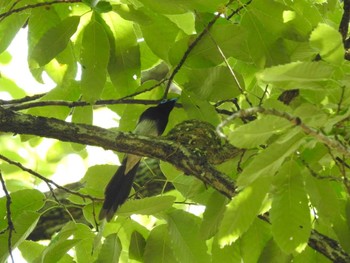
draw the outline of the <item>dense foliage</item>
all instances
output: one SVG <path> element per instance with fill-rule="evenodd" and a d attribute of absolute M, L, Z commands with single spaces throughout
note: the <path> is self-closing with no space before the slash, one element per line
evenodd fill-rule
<path fill-rule="evenodd" d="M 11 63 L 11 55 L 7 50 L 22 27 L 28 32 L 28 42 L 21 48 L 28 48 L 28 68 L 38 83 L 50 78 L 56 85 L 41 95 L 18 84 L 21 74 L 11 80 L 4 73 L 0 77 L 0 132 L 0 177 L 4 193 L 0 201 L 0 261 L 4 262 L 16 247 L 28 262 L 168 262 L 350 262 L 350 189 L 349 176 L 350 164 L 349 129 L 350 107 L 350 41 L 348 34 L 350 2 L 334 0 L 253 0 L 249 1 L 197 0 L 128 0 L 56 0 L 11 0 L 0 2 L 0 62 L 3 69 Z M 140 141 L 155 147 L 132 146 L 121 148 L 122 152 L 144 153 L 162 159 L 159 166 L 146 166 L 151 173 L 164 176 L 155 188 L 160 188 L 160 194 L 150 190 L 152 196 L 129 200 L 118 212 L 114 221 L 102 225 L 96 219 L 102 202 L 104 187 L 118 166 L 105 163 L 86 167 L 86 173 L 77 188 L 64 187 L 57 193 L 53 176 L 69 155 L 77 155 L 83 160 L 94 157 L 84 144 L 90 144 L 77 127 L 88 126 L 69 126 L 77 123 L 96 124 L 96 112 L 102 109 L 119 115 L 119 131 L 132 131 L 139 115 L 150 104 L 156 104 L 164 97 L 179 97 L 177 108 L 171 114 L 166 133 L 183 121 L 193 119 L 210 123 L 202 126 L 211 132 L 198 132 L 200 125 L 168 138 L 190 152 L 187 156 L 193 165 L 187 170 L 176 160 L 157 152 L 157 139 Z M 36 228 L 43 232 L 62 216 L 65 225 L 57 225 L 47 244 L 27 239 Z M 67 127 L 75 127 L 76 137 L 59 128 L 51 118 L 64 120 Z M 46 193 L 37 189 L 44 180 L 49 187 Z M 64 211 L 52 217 L 44 217 L 57 209 Z M 147 188 L 149 184 L 142 181 L 135 189 Z M 26 126 L 19 122 L 8 125 L 10 120 L 25 120 Z M 47 117 L 31 119 L 29 115 Z M 73 208 L 84 213 L 73 214 Z M 227 148 L 227 141 L 236 148 Z M 214 146 L 216 152 L 209 156 Z M 37 127 L 32 129 L 35 119 Z"/>

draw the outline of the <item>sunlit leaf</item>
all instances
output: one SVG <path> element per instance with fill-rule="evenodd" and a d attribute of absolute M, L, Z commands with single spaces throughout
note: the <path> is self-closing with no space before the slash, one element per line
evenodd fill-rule
<path fill-rule="evenodd" d="M 320 55 L 322 59 L 328 62 L 340 65 L 344 60 L 344 56 L 345 52 L 341 35 L 337 30 L 326 24 L 320 23 L 316 29 L 312 32 L 310 38 L 310 42 L 311 46 L 318 50 Z"/>
<path fill-rule="evenodd" d="M 264 144 L 270 137 L 281 132 L 293 125 L 288 121 L 279 117 L 271 116 L 262 116 L 261 118 L 248 123 L 239 127 L 229 134 L 229 139 L 231 143 L 239 148 L 252 148 L 257 147 Z"/>
<path fill-rule="evenodd" d="M 240 186 L 246 186 L 253 182 L 258 178 L 261 177 L 274 175 L 278 170 L 284 161 L 287 157 L 295 152 L 303 141 L 303 135 L 299 133 L 295 135 L 292 131 L 292 137 L 289 139 L 282 142 L 275 142 L 270 145 L 256 156 L 254 158 L 250 164 L 245 168 L 238 178 L 237 183 Z"/>

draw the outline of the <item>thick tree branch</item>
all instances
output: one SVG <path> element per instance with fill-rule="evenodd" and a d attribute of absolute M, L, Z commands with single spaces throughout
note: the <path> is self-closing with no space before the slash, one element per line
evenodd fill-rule
<path fill-rule="evenodd" d="M 11 132 L 21 134 L 28 134 L 57 139 L 62 141 L 66 141 L 97 146 L 107 149 L 127 153 L 132 153 L 137 155 L 155 158 L 171 163 L 186 174 L 192 174 L 205 183 L 210 185 L 229 198 L 235 195 L 235 187 L 233 181 L 218 171 L 209 163 L 204 156 L 191 151 L 180 144 L 164 137 L 156 138 L 135 135 L 135 134 L 111 131 L 98 127 L 89 125 L 69 123 L 53 118 L 36 117 L 26 114 L 17 113 L 4 109 L 0 107 L 0 130 L 6 132 Z"/>

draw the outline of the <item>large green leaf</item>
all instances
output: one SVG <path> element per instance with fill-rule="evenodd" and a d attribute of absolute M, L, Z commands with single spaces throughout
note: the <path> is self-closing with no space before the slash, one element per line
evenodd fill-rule
<path fill-rule="evenodd" d="M 140 52 L 135 33 L 133 23 L 123 19 L 116 13 L 109 12 L 109 13 L 103 15 L 103 19 L 108 26 L 109 34 L 108 34 L 110 45 L 110 58 L 108 66 L 108 72 L 112 82 L 120 96 L 124 96 L 135 91 L 139 84 L 140 74 Z M 134 79 L 136 75 L 137 79 Z"/>
<path fill-rule="evenodd" d="M 211 195 L 206 205 L 206 207 L 205 211 L 203 215 L 203 220 L 200 229 L 201 236 L 205 239 L 209 239 L 210 238 L 216 234 L 218 230 L 225 211 L 226 210 L 226 206 L 228 199 L 217 191 L 216 191 L 211 194 Z"/>
<path fill-rule="evenodd" d="M 293 125 L 288 121 L 279 117 L 273 116 L 262 116 L 261 118 L 248 123 L 239 127 L 229 134 L 229 140 L 231 143 L 239 148 L 252 148 L 257 147 L 264 144 L 270 137 L 276 134 L 280 133 Z"/>
<path fill-rule="evenodd" d="M 208 101 L 200 100 L 195 93 L 182 91 L 182 96 L 181 98 L 183 107 L 187 114 L 189 119 L 197 119 L 208 122 L 214 125 L 215 126 L 219 124 L 219 119 L 217 114 L 213 105 L 211 105 Z"/>
<path fill-rule="evenodd" d="M 186 80 L 182 80 L 184 88 L 187 92 L 194 93 L 198 98 L 202 100 L 215 101 L 229 99 L 239 96 L 240 92 L 240 88 L 244 89 L 244 82 L 241 75 L 235 72 L 235 77 L 232 73 L 226 66 L 219 66 L 205 69 L 184 69 L 181 74 L 187 78 Z"/>
<path fill-rule="evenodd" d="M 310 37 L 310 42 L 311 46 L 318 50 L 319 53 L 323 60 L 332 63 L 339 65 L 344 61 L 344 57 L 345 51 L 343 45 L 342 37 L 340 33 L 335 29 L 328 25 L 321 22 L 317 27 L 312 33 Z"/>
<path fill-rule="evenodd" d="M 311 230 L 311 217 L 308 205 L 308 198 L 304 186 L 303 178 L 297 163 L 293 161 L 287 162 L 280 168 L 275 181 L 275 192 L 272 196 L 272 203 L 270 213 L 270 218 L 272 226 L 272 232 L 274 239 L 280 248 L 287 253 L 298 252 L 302 251 L 307 245 Z"/>
<path fill-rule="evenodd" d="M 167 225 L 163 224 L 152 229 L 146 243 L 144 254 L 144 259 L 143 257 L 145 263 L 175 263 L 179 262 L 176 259 L 171 247 L 171 241 L 169 237 L 169 234 L 167 230 Z M 157 251 L 157 253 L 154 252 Z"/>
<path fill-rule="evenodd" d="M 250 184 L 260 177 L 269 176 L 274 175 L 279 169 L 285 159 L 286 158 L 294 153 L 299 147 L 303 141 L 304 136 L 300 133 L 295 134 L 293 130 L 289 133 L 293 136 L 285 140 L 275 142 L 270 145 L 256 156 L 254 158 L 243 171 L 238 178 L 237 183 L 240 186 L 246 186 Z"/>
<path fill-rule="evenodd" d="M 117 215 L 122 216 L 130 216 L 133 214 L 151 215 L 156 213 L 161 212 L 171 207 L 174 201 L 175 201 L 175 197 L 171 196 L 154 196 L 136 200 L 131 200 L 127 201 L 123 206 L 119 207 L 121 208 L 117 211 Z"/>
<path fill-rule="evenodd" d="M 21 13 L 14 14 L 8 17 L 3 20 L 1 20 L 0 27 L 0 35 L 2 36 L 0 39 L 0 53 L 1 53 L 7 49 L 7 48 L 11 43 L 13 39 L 24 24 L 27 19 L 28 19 L 29 15 L 28 13 L 20 12 Z"/>
<path fill-rule="evenodd" d="M 72 16 L 65 19 L 58 25 L 48 30 L 42 37 L 37 44 L 33 49 L 32 53 L 30 54 L 31 58 L 38 62 L 39 66 L 43 66 L 49 62 L 65 49 L 71 37 L 76 31 L 80 21 L 80 17 L 76 16 Z"/>
<path fill-rule="evenodd" d="M 25 189 L 27 190 L 22 190 L 11 193 L 11 215 L 12 219 L 17 219 L 15 218 L 20 217 L 23 212 L 28 211 L 38 211 L 44 204 L 45 196 L 40 191 L 31 189 Z M 0 200 L 0 217 L 5 218 L 7 213 L 6 210 L 6 198 L 2 197 Z M 7 224 L 6 220 L 2 220 L 0 223 L 0 229 L 6 228 Z"/>
<path fill-rule="evenodd" d="M 254 221 L 248 230 L 240 239 L 240 248 L 242 256 L 244 262 L 257 262 L 260 255 L 269 239 L 271 238 L 271 229 L 270 225 L 260 219 L 256 217 Z"/>
<path fill-rule="evenodd" d="M 279 88 L 289 89 L 293 88 L 308 89 L 324 89 L 328 86 L 325 85 L 327 81 L 329 81 L 334 73 L 335 69 L 334 67 L 326 63 L 321 61 L 315 62 L 293 62 L 288 64 L 267 68 L 258 74 L 257 73 L 257 78 L 266 83 L 278 85 Z"/>
<path fill-rule="evenodd" d="M 142 31 L 142 35 L 145 41 L 154 54 L 155 54 L 160 58 L 168 62 L 168 55 L 170 48 L 174 43 L 178 34 L 180 33 L 180 29 L 171 21 L 166 17 L 159 14 L 153 14 L 151 22 L 140 25 Z"/>
<path fill-rule="evenodd" d="M 107 68 L 110 52 L 109 53 L 110 48 L 108 38 L 106 33 L 102 25 L 96 21 L 97 20 L 92 19 L 89 24 L 85 27 L 83 35 L 81 53 L 82 74 L 81 81 L 81 85 L 83 97 L 90 102 L 93 102 L 99 98 L 102 92 L 106 80 Z"/>
<path fill-rule="evenodd" d="M 166 219 L 168 223 L 169 235 L 171 241 L 171 245 L 175 256 L 178 262 L 187 263 L 191 263 L 200 262 L 202 263 L 211 262 L 210 257 L 207 253 L 207 247 L 204 239 L 200 239 L 199 228 L 199 218 L 191 214 L 185 212 L 181 210 L 175 210 L 168 214 Z"/>
<path fill-rule="evenodd" d="M 135 231 L 131 234 L 131 237 L 129 249 L 129 255 L 130 259 L 141 261 L 143 257 L 145 247 L 146 243 L 145 239 L 139 232 Z"/>
<path fill-rule="evenodd" d="M 39 219 L 40 215 L 39 213 L 28 210 L 22 210 L 22 213 L 16 217 L 12 217 L 12 220 L 15 231 L 12 232 L 11 243 L 12 250 L 14 249 L 25 240 L 34 229 Z M 9 256 L 8 246 L 9 234 L 8 230 L 0 235 L 0 262 L 5 262 Z M 2 226 L 7 223 L 7 220 L 1 220 L 1 226 L 0 231 L 4 231 L 7 226 Z M 27 197 L 25 201 L 29 201 L 31 197 Z M 6 209 L 1 208 L 5 206 L 0 206 L 2 211 Z M 5 218 L 3 215 L 1 218 Z M 11 208 L 11 212 L 13 211 Z"/>
<path fill-rule="evenodd" d="M 248 34 L 246 42 L 246 49 L 257 67 L 263 68 L 266 65 L 274 65 L 283 63 L 285 60 L 282 47 L 278 50 L 281 52 L 276 52 L 276 49 L 273 45 L 277 39 L 284 27 L 283 22 L 283 12 L 286 7 L 275 1 L 267 1 L 260 0 L 252 2 L 246 9 L 248 11 L 243 15 L 241 23 L 242 26 Z"/>
<path fill-rule="evenodd" d="M 228 205 L 221 224 L 218 235 L 219 243 L 221 247 L 232 244 L 234 242 L 244 233 L 248 230 L 250 226 L 261 210 L 262 204 L 266 195 L 269 190 L 269 185 L 270 185 L 272 176 L 260 178 L 245 188 L 236 196 L 232 200 Z"/>
<path fill-rule="evenodd" d="M 114 262 L 118 262 L 119 260 L 120 254 L 122 249 L 121 242 L 117 234 L 111 234 L 106 237 L 104 242 L 103 244 L 97 260 L 96 259 L 96 263 Z"/>

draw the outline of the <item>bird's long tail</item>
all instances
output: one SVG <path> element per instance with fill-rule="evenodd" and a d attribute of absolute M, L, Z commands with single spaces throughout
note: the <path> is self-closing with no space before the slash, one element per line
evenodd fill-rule
<path fill-rule="evenodd" d="M 105 190 L 105 200 L 102 208 L 99 215 L 100 220 L 106 218 L 107 221 L 110 221 L 113 217 L 118 208 L 125 202 L 128 197 L 131 190 L 132 186 L 139 164 L 140 160 L 138 160 L 130 170 L 125 174 L 128 158 L 125 158 L 122 163 L 122 164 L 112 178 L 107 186 Z"/>

